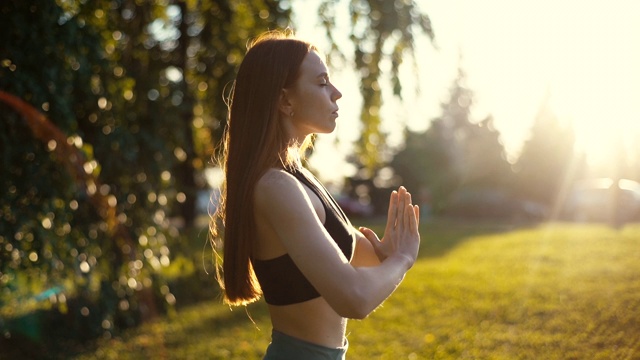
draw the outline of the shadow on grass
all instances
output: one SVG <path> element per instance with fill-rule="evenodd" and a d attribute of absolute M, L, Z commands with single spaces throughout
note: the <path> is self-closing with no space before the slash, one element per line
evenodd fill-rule
<path fill-rule="evenodd" d="M 439 217 L 422 220 L 420 224 L 421 244 L 419 258 L 433 258 L 440 257 L 445 255 L 458 246 L 478 236 L 484 235 L 505 233 L 511 231 L 535 227 L 540 224 L 537 222 L 515 222 L 498 219 L 469 219 L 457 218 Z M 364 226 L 372 228 L 381 238 L 384 232 L 385 223 L 386 219 L 355 219 L 354 226 Z"/>
<path fill-rule="evenodd" d="M 263 301 L 244 307 L 236 307 L 232 309 L 217 302 L 217 298 L 181 307 L 174 315 L 162 316 L 119 334 L 110 339 L 101 339 L 84 344 L 81 351 L 77 351 L 73 354 L 61 354 L 54 358 L 104 359 L 119 358 L 118 353 L 135 354 L 134 358 L 177 358 L 186 351 L 197 357 L 216 357 L 212 355 L 212 351 L 218 351 L 222 347 L 231 347 L 238 342 L 231 334 L 240 333 L 253 327 L 270 333 L 270 329 L 264 329 L 262 324 L 268 323 L 268 313 L 267 308 Z"/>
<path fill-rule="evenodd" d="M 253 327 L 263 329 L 258 324 L 268 323 L 268 313 L 266 305 L 262 302 L 245 307 L 234 307 L 233 310 L 223 305 L 217 306 L 209 301 L 183 308 L 178 314 L 169 320 L 159 319 L 155 326 L 151 323 L 152 334 L 158 335 L 162 345 L 169 349 L 182 347 L 187 343 L 201 342 L 205 343 L 214 339 L 227 337 L 238 329 L 245 329 Z M 136 330 L 136 334 L 145 336 L 149 334 Z"/>
<path fill-rule="evenodd" d="M 422 236 L 421 248 L 419 256 L 429 258 L 440 257 L 445 255 L 458 246 L 479 236 L 494 234 L 500 234 L 518 230 L 536 227 L 540 224 L 536 222 L 514 222 L 497 219 L 491 220 L 460 219 L 458 218 L 440 218 L 421 224 L 420 229 Z"/>

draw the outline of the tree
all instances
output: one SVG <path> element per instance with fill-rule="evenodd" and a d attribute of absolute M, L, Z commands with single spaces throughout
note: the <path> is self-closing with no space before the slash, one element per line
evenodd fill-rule
<path fill-rule="evenodd" d="M 273 0 L 244 1 L 210 0 L 197 2 L 175 1 L 179 9 L 180 19 L 175 27 L 179 35 L 178 44 L 178 61 L 173 65 L 181 72 L 180 91 L 185 94 L 182 113 L 183 123 L 193 131 L 195 136 L 194 147 L 185 153 L 185 158 L 176 174 L 191 174 L 195 171 L 202 172 L 207 165 L 211 165 L 211 157 L 217 155 L 221 147 L 217 147 L 226 128 L 227 110 L 226 101 L 235 76 L 235 72 L 246 50 L 247 41 L 275 25 L 280 28 L 284 28 L 290 24 L 291 10 L 288 4 Z M 185 183 L 192 187 L 191 198 L 196 197 L 193 193 L 193 180 L 185 177 Z M 189 204 L 186 208 L 192 210 L 193 206 Z"/>
<path fill-rule="evenodd" d="M 356 145 L 356 151 L 359 156 L 359 160 L 370 172 L 381 165 L 380 149 L 384 144 L 384 135 L 380 130 L 380 110 L 382 106 L 381 83 L 384 77 L 380 66 L 387 61 L 391 63 L 391 81 L 394 95 L 400 97 L 402 89 L 399 71 L 406 55 L 411 56 L 415 68 L 415 39 L 418 33 L 425 33 L 433 42 L 434 34 L 429 17 L 421 12 L 415 1 L 356 0 L 350 2 L 349 7 L 351 22 L 351 29 L 349 37 L 354 46 L 354 63 L 360 77 L 360 88 L 363 99 L 361 118 L 363 129 Z M 322 1 L 319 12 L 328 37 L 333 44 L 332 53 L 344 58 L 341 51 L 335 44 L 335 7 L 340 5 L 340 1 Z"/>
<path fill-rule="evenodd" d="M 219 125 L 203 119 L 205 110 L 217 114 L 226 113 L 222 89 L 233 79 L 234 69 L 245 50 L 246 39 L 290 15 L 288 8 L 281 8 L 276 1 L 203 1 L 198 4 L 181 1 L 164 3 L 131 1 L 65 1 L 37 0 L 26 2 L 14 0 L 0 4 L 0 89 L 25 101 L 32 117 L 42 119 L 49 132 L 41 133 L 42 127 L 28 127 L 28 119 L 13 106 L 0 105 L 0 159 L 3 163 L 0 182 L 4 189 L 0 204 L 0 277 L 0 306 L 49 288 L 65 294 L 52 294 L 60 311 L 80 312 L 80 307 L 67 306 L 65 298 L 103 304 L 88 318 L 90 330 L 79 335 L 91 336 L 102 332 L 106 320 L 111 330 L 131 325 L 176 300 L 165 287 L 159 271 L 168 264 L 180 232 L 169 219 L 177 215 L 189 218 L 188 210 L 174 210 L 193 198 L 194 172 L 202 168 L 211 156 L 215 140 L 224 125 L 224 116 L 218 115 Z M 67 169 L 78 164 L 86 176 L 77 177 Z M 155 291 L 158 299 L 142 304 L 149 291 Z M 104 207 L 93 202 L 95 196 L 108 202 Z"/>
<path fill-rule="evenodd" d="M 427 197 L 426 201 L 430 202 L 430 206 L 437 212 L 443 209 L 450 194 L 458 187 L 460 180 L 459 174 L 455 166 L 455 160 L 452 150 L 452 140 L 447 134 L 445 122 L 441 119 L 436 119 L 431 122 L 429 129 L 424 132 L 419 133 L 407 131 L 406 136 L 405 147 L 394 156 L 389 165 L 401 179 L 401 183 L 420 197 Z M 421 200 L 417 200 L 420 205 Z"/>
<path fill-rule="evenodd" d="M 449 92 L 449 99 L 441 105 L 441 114 L 439 118 L 432 120 L 429 128 L 424 133 L 407 132 L 405 147 L 396 154 L 390 164 L 406 186 L 419 192 L 427 192 L 432 199 L 434 210 L 438 211 L 444 209 L 449 196 L 460 187 L 491 188 L 506 188 L 512 174 L 506 158 L 505 150 L 499 138 L 499 134 L 493 127 L 491 115 L 479 122 L 473 122 L 471 118 L 471 109 L 474 97 L 473 91 L 466 86 L 466 75 L 461 66 Z"/>
<path fill-rule="evenodd" d="M 103 11 L 105 3 L 95 2 L 81 9 L 70 6 L 64 9 L 50 1 L 7 1 L 0 4 L 0 23 L 3 27 L 0 39 L 0 88 L 22 99 L 43 112 L 51 123 L 41 120 L 39 129 L 27 126 L 27 119 L 6 105 L 2 105 L 0 127 L 3 168 L 0 184 L 6 190 L 1 197 L 0 245 L 0 279 L 3 289 L 0 300 L 4 304 L 17 298 L 33 296 L 32 291 L 61 288 L 67 296 L 59 296 L 56 302 L 62 310 L 67 308 L 66 298 L 94 299 L 100 288 L 109 289 L 102 298 L 106 308 L 117 308 L 118 301 L 126 301 L 131 312 L 137 310 L 137 304 L 131 296 L 149 273 L 137 268 L 125 273 L 133 282 L 122 284 L 118 281 L 122 268 L 139 260 L 141 255 L 130 240 L 137 239 L 136 231 L 154 231 L 160 234 L 165 229 L 150 220 L 149 216 L 138 219 L 138 207 L 134 205 L 135 192 L 129 192 L 130 182 L 113 183 L 107 173 L 124 173 L 121 164 L 116 164 L 121 152 L 115 151 L 119 145 L 132 139 L 126 132 L 113 131 L 117 125 L 112 103 L 106 99 L 116 90 L 104 87 L 111 70 L 103 55 L 99 30 L 87 20 L 87 15 Z M 65 165 L 75 165 L 87 176 L 81 182 Z M 94 324 L 82 336 L 89 336 L 102 331 L 100 323 Z M 160 256 L 160 244 L 146 245 L 153 257 Z M 102 208 L 91 201 L 98 194 L 109 203 Z M 102 150 L 99 142 L 86 142 L 98 133 L 107 149 Z M 114 231 L 120 224 L 131 226 L 127 232 Z M 127 311 L 120 311 L 122 321 L 132 320 Z M 113 322 L 117 319 L 111 311 L 103 320 Z M 57 151 L 70 145 L 76 148 L 75 152 Z M 113 211 L 121 216 L 115 217 L 106 213 Z M 62 136 L 46 138 L 47 134 L 57 134 Z M 46 126 L 53 131 L 41 132 Z M 74 287 L 65 287 L 72 280 Z"/>
<path fill-rule="evenodd" d="M 465 140 L 462 144 L 464 153 L 463 168 L 463 173 L 461 181 L 462 186 L 481 188 L 506 188 L 510 183 L 513 175 L 510 164 L 506 159 L 506 153 L 503 145 L 500 139 L 500 133 L 493 127 L 493 118 L 489 116 L 483 120 L 470 126 Z"/>
<path fill-rule="evenodd" d="M 579 157 L 575 156 L 575 135 L 573 129 L 567 124 L 563 124 L 550 107 L 548 95 L 543 101 L 531 129 L 530 136 L 524 145 L 521 153 L 514 166 L 516 175 L 515 182 L 515 189 L 522 197 L 552 206 L 563 200 L 558 197 L 563 195 L 566 188 L 576 174 L 575 170 L 581 162 Z"/>
<path fill-rule="evenodd" d="M 460 65 L 457 76 L 449 90 L 449 100 L 441 104 L 442 115 L 441 116 L 443 137 L 450 140 L 449 150 L 451 152 L 452 164 L 452 169 L 456 174 L 459 183 L 466 178 L 466 158 L 467 152 L 465 151 L 467 139 L 473 134 L 473 126 L 471 119 L 471 107 L 473 106 L 474 96 L 472 90 L 467 87 L 466 82 L 466 74 Z"/>

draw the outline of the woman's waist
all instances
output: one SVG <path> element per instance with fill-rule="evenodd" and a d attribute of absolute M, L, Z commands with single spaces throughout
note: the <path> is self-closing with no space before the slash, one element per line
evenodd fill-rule
<path fill-rule="evenodd" d="M 347 320 L 336 313 L 323 298 L 317 298 L 305 302 L 291 305 L 281 306 L 269 305 L 269 309 L 272 323 L 274 330 L 278 331 L 293 337 L 316 344 L 332 348 L 338 348 L 344 346 Z"/>

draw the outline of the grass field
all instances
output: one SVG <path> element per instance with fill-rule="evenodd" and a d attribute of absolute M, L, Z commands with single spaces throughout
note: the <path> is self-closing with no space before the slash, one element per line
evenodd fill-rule
<path fill-rule="evenodd" d="M 599 225 L 549 224 L 526 227 L 501 226 L 493 224 L 471 224 L 440 220 L 422 225 L 423 241 L 419 262 L 413 267 L 396 293 L 364 321 L 351 321 L 348 329 L 349 359 L 640 359 L 640 225 L 630 225 L 618 230 Z M 260 359 L 269 341 L 270 327 L 264 303 L 231 310 L 213 299 L 209 302 L 181 309 L 172 317 L 159 319 L 118 337 L 99 341 L 95 348 L 77 359 Z"/>

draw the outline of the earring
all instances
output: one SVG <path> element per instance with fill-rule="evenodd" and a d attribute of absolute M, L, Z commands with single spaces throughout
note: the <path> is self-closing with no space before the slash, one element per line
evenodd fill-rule
<path fill-rule="evenodd" d="M 294 112 L 292 111 L 291 110 L 290 117 L 293 117 L 294 116 Z"/>

